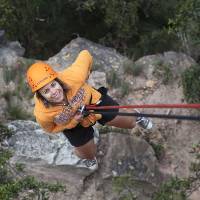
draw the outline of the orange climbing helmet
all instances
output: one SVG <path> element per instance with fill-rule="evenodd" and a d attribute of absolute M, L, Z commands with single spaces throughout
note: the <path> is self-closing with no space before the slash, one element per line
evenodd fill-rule
<path fill-rule="evenodd" d="M 51 66 L 43 62 L 38 62 L 30 66 L 27 72 L 27 79 L 28 83 L 32 90 L 32 92 L 34 92 L 38 90 L 53 80 L 58 76 L 57 72 L 53 70 Z"/>

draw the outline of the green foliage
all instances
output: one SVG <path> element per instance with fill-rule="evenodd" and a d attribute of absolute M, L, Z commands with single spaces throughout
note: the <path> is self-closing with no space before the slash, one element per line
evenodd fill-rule
<path fill-rule="evenodd" d="M 168 84 L 173 81 L 173 75 L 170 64 L 166 64 L 161 61 L 158 61 L 155 65 L 154 71 L 153 73 L 157 78 L 161 79 L 163 84 Z"/>
<path fill-rule="evenodd" d="M 31 3 L 27 1 L 18 1 L 6 0 L 2 0 L 1 2 L 0 11 L 1 15 L 0 26 L 6 30 L 7 30 L 10 37 L 12 38 L 17 36 L 20 41 L 22 41 L 22 44 L 26 46 L 34 40 L 37 42 L 37 32 L 34 31 L 35 21 L 38 17 L 38 8 L 41 6 L 42 2 L 41 0 L 36 0 L 31 2 Z"/>
<path fill-rule="evenodd" d="M 8 105 L 7 111 L 8 115 L 8 119 L 12 120 L 16 120 L 19 119 L 24 120 L 31 119 L 32 117 L 32 115 L 28 113 L 27 112 L 27 111 L 23 109 L 21 105 L 10 105 L 9 107 Z"/>
<path fill-rule="evenodd" d="M 119 200 L 135 200 L 137 199 L 136 195 L 135 195 L 133 190 L 136 183 L 135 182 L 131 176 L 132 175 L 123 175 L 125 176 L 114 177 L 112 181 L 113 189 L 118 194 Z"/>
<path fill-rule="evenodd" d="M 26 1 L 22 1 L 2 0 L 0 8 L 0 27 L 6 30 L 9 38 L 13 40 L 19 40 L 22 45 L 26 48 L 26 57 L 36 57 L 39 59 L 43 59 L 55 54 L 62 47 L 73 38 L 73 35 L 83 35 L 93 37 L 94 32 L 97 36 L 99 32 L 101 34 L 102 29 L 99 25 L 99 31 L 93 29 L 91 25 L 97 25 L 102 22 L 96 13 L 92 16 L 89 16 L 88 11 L 83 11 L 78 9 L 80 5 L 79 2 L 67 0 L 68 1 L 63 1 L 59 0 L 55 1 L 47 0 L 35 0 L 30 2 Z M 86 30 L 90 28 L 88 32 Z"/>
<path fill-rule="evenodd" d="M 111 0 L 109 1 L 105 1 L 105 8 L 104 6 L 105 12 L 105 21 L 108 26 L 112 29 L 115 30 L 115 34 L 117 35 L 117 38 L 125 41 L 133 36 L 131 35 L 133 34 L 137 34 L 137 28 L 138 16 L 137 14 L 139 1 L 121 1 Z"/>
<path fill-rule="evenodd" d="M 28 190 L 32 190 L 32 196 L 33 196 L 38 199 L 47 200 L 49 199 L 49 194 L 53 192 L 54 193 L 59 191 L 63 191 L 64 193 L 65 189 L 64 186 L 59 183 L 54 184 L 37 181 L 34 177 L 28 176 L 24 177 L 20 179 L 15 178 L 13 172 L 23 172 L 23 170 L 25 166 L 21 163 L 17 163 L 15 167 L 15 168 L 10 165 L 8 160 L 10 159 L 12 155 L 11 151 L 3 149 L 0 146 L 0 199 L 5 200 L 9 200 L 13 198 L 17 197 L 20 192 Z M 10 133 L 6 127 L 2 125 L 0 125 L 0 133 L 4 135 L 10 135 Z"/>
<path fill-rule="evenodd" d="M 6 150 L 4 150 L 0 149 L 0 184 L 5 184 L 9 182 L 10 180 L 10 173 L 7 167 L 7 161 L 12 155 L 10 151 Z"/>
<path fill-rule="evenodd" d="M 148 32 L 142 33 L 141 32 L 140 38 L 136 45 L 134 47 L 130 47 L 129 50 L 129 51 L 134 53 L 136 59 L 137 58 L 141 57 L 141 55 L 146 55 L 160 53 L 167 51 L 176 50 L 176 51 L 179 50 L 180 44 L 178 37 L 173 33 L 169 33 L 167 29 L 165 27 L 158 29 L 153 28 L 155 27 L 148 27 Z"/>
<path fill-rule="evenodd" d="M 124 134 L 128 134 L 129 132 L 129 130 L 121 128 L 113 127 L 109 126 L 111 127 L 107 126 L 101 126 L 99 127 L 98 128 L 98 129 L 101 135 L 102 134 L 106 134 L 110 132 L 120 133 Z"/>
<path fill-rule="evenodd" d="M 6 92 L 2 95 L 6 100 L 7 102 L 7 108 L 6 112 L 7 118 L 13 120 L 20 119 L 24 120 L 27 119 L 31 119 L 34 117 L 26 111 L 22 106 L 20 103 L 15 103 L 13 102 L 13 98 L 17 96 L 16 93 L 17 92 L 12 92 L 8 91 Z M 18 92 L 17 94 L 19 94 Z"/>
<path fill-rule="evenodd" d="M 169 31 L 175 33 L 180 39 L 182 43 L 183 50 L 189 54 L 195 56 L 199 56 L 199 54 L 195 49 L 200 47 L 200 37 L 199 39 L 200 31 L 200 22 L 199 24 L 200 18 L 200 0 L 186 0 L 177 5 L 177 11 L 175 17 L 170 19 L 169 22 Z"/>
<path fill-rule="evenodd" d="M 38 197 L 39 199 L 48 200 L 49 198 L 49 192 L 53 192 L 54 193 L 60 191 L 65 191 L 65 190 L 64 186 L 58 183 L 57 184 L 53 184 L 42 182 L 37 181 L 34 177 L 28 176 L 20 180 L 14 181 L 12 181 L 7 184 L 0 185 L 0 199 L 8 200 L 17 196 L 21 191 L 28 190 L 33 190 L 33 193 L 34 197 Z"/>
<path fill-rule="evenodd" d="M 30 66 L 33 62 L 34 64 L 34 60 L 28 59 L 21 59 L 23 60 L 18 60 L 18 61 L 15 66 L 10 67 L 6 66 L 3 67 L 3 75 L 5 83 L 8 84 L 11 82 L 15 84 L 15 90 L 12 91 L 8 90 L 0 96 L 4 97 L 7 103 L 7 112 L 6 114 L 9 119 L 32 119 L 33 117 L 31 114 L 27 113 L 27 111 L 22 107 L 21 102 L 26 99 L 27 100 L 28 98 L 28 100 L 32 98 L 32 94 L 30 88 L 28 88 L 28 84 L 26 82 L 24 75 L 29 65 Z"/>
<path fill-rule="evenodd" d="M 16 170 L 20 172 L 23 172 L 25 167 L 25 164 L 21 163 L 16 163 L 15 166 Z"/>
<path fill-rule="evenodd" d="M 175 178 L 170 178 L 172 179 L 161 185 L 161 187 L 159 189 L 159 191 L 155 193 L 153 199 L 151 200 L 186 200 L 186 191 L 190 186 L 190 182 L 186 179 L 181 179 L 177 177 L 173 177 Z"/>
<path fill-rule="evenodd" d="M 138 0 L 134 1 L 130 1 L 124 0 L 125 1 L 111 0 L 103 0 L 99 2 L 100 1 L 94 0 L 84 0 L 86 1 L 82 2 L 81 6 L 82 10 L 87 10 L 91 12 L 95 11 L 97 8 L 101 10 L 100 11 L 104 13 L 103 19 L 108 29 L 112 30 L 113 34 L 114 35 L 111 36 L 116 38 L 115 42 L 116 44 L 114 45 L 121 45 L 120 42 L 124 43 L 128 39 L 132 37 L 132 35 L 137 33 L 137 28 L 136 24 L 138 19 L 137 11 L 138 11 L 139 2 Z"/>
<path fill-rule="evenodd" d="M 28 67 L 35 62 L 34 60 L 30 59 L 25 59 L 21 60 L 18 60 L 18 61 L 15 66 L 10 67 L 6 66 L 3 67 L 3 75 L 5 83 L 8 84 L 11 82 L 14 82 L 16 85 L 17 86 L 15 91 L 15 95 L 19 98 L 32 98 L 32 94 L 26 82 L 25 76 L 24 75 Z"/>
<path fill-rule="evenodd" d="M 12 81 L 16 78 L 16 74 L 17 70 L 13 70 L 9 69 L 6 67 L 4 67 L 3 70 L 3 78 L 6 84 L 7 84 L 11 81 Z"/>
<path fill-rule="evenodd" d="M 200 143 L 196 143 L 198 144 L 193 145 L 192 150 L 190 153 L 194 153 L 194 154 L 196 158 L 193 163 L 192 163 L 190 168 L 191 172 L 191 176 L 184 178 L 175 177 L 171 177 L 169 180 L 161 184 L 157 190 L 152 196 L 151 200 L 187 200 L 190 195 L 199 188 L 200 174 Z M 112 181 L 113 189 L 118 195 L 119 199 L 128 200 L 137 199 L 137 196 L 135 195 L 134 190 L 138 186 L 138 182 L 135 181 L 132 174 L 122 176 L 114 177 Z M 158 147 L 159 151 L 163 148 Z"/>
<path fill-rule="evenodd" d="M 100 126 L 99 128 L 98 126 L 99 133 L 102 134 L 106 134 L 110 132 L 111 132 L 112 128 L 113 127 L 107 126 Z"/>
<path fill-rule="evenodd" d="M 109 31 L 100 41 L 104 44 L 112 46 L 121 52 L 125 53 L 131 57 L 137 58 L 147 54 L 151 54 L 165 51 L 174 49 L 178 49 L 177 44 L 178 44 L 178 40 L 175 34 L 168 33 L 166 27 L 168 23 L 168 19 L 174 15 L 175 9 L 178 0 L 172 1 L 174 0 L 164 1 L 166 0 L 156 1 L 152 0 L 152 1 L 143 0 L 131 1 L 131 2 L 126 0 L 122 1 L 112 0 L 114 1 L 104 1 L 106 2 L 104 10 L 105 14 L 104 20 L 108 27 Z"/>
<path fill-rule="evenodd" d="M 6 150 L 4 150 L 0 149 L 0 166 L 5 166 L 7 162 L 7 161 L 11 156 L 12 155 L 10 151 Z"/>
<path fill-rule="evenodd" d="M 119 77 L 119 76 L 115 70 L 111 70 L 106 76 L 107 81 L 109 85 L 110 85 L 114 88 L 120 87 L 119 86 L 119 84 L 121 81 Z"/>
<path fill-rule="evenodd" d="M 12 131 L 11 131 L 4 125 L 0 123 L 0 141 L 1 143 L 4 139 L 9 137 L 12 136 Z"/>
<path fill-rule="evenodd" d="M 142 73 L 143 67 L 141 65 L 135 64 L 132 60 L 128 59 L 124 61 L 123 66 L 124 72 L 131 75 L 136 76 L 140 75 L 141 71 Z"/>
<path fill-rule="evenodd" d="M 152 147 L 154 150 L 156 158 L 159 160 L 163 157 L 164 153 L 164 149 L 163 145 L 160 144 L 150 143 Z"/>
<path fill-rule="evenodd" d="M 41 199 L 45 200 L 49 199 L 49 193 L 52 192 L 54 193 L 60 191 L 65 191 L 65 190 L 64 186 L 59 183 L 54 184 L 37 181 L 34 177 L 28 176 L 25 177 L 21 179 L 15 179 L 15 181 L 11 175 L 11 166 L 8 166 L 8 161 L 11 156 L 12 156 L 11 152 L 6 150 L 0 149 L 0 199 L 7 200 L 9 200 L 17 196 L 20 192 L 28 190 L 33 190 L 32 196 L 36 197 L 37 199 Z M 22 172 L 24 168 L 24 166 L 25 165 L 17 163 L 19 164 L 16 164 L 16 169 L 12 169 L 13 171 L 17 170 L 21 172 Z"/>
<path fill-rule="evenodd" d="M 191 153 L 194 153 L 196 158 L 195 161 L 193 161 L 190 167 L 190 170 L 195 173 L 196 176 L 195 179 L 198 179 L 196 180 L 200 179 L 200 142 L 199 142 L 195 144 L 193 144 Z M 192 178 L 194 179 L 194 177 Z"/>
<path fill-rule="evenodd" d="M 190 169 L 191 171 L 199 173 L 200 171 L 200 163 L 199 162 L 197 163 L 193 162 L 191 165 Z"/>
<path fill-rule="evenodd" d="M 129 84 L 127 82 L 123 81 L 121 81 L 121 88 L 120 86 L 121 93 L 121 97 L 123 97 L 129 94 L 130 90 L 131 89 Z"/>
<path fill-rule="evenodd" d="M 106 76 L 107 81 L 108 83 L 111 87 L 119 89 L 121 96 L 122 97 L 123 97 L 129 93 L 130 89 L 130 88 L 129 84 L 120 78 L 118 73 L 114 70 L 111 70 Z"/>
<path fill-rule="evenodd" d="M 182 79 L 183 91 L 185 97 L 187 101 L 187 102 L 192 103 L 199 103 L 200 101 L 200 92 L 199 88 L 200 82 L 200 65 L 194 65 L 184 71 L 182 75 Z"/>
<path fill-rule="evenodd" d="M 17 71 L 16 73 L 17 75 L 15 79 L 15 80 L 17 87 L 16 94 L 18 98 L 19 98 L 23 97 L 28 99 L 32 99 L 32 93 L 26 82 L 25 76 L 23 75 L 25 75 L 28 68 L 28 67 L 34 63 L 35 63 L 35 60 L 31 59 L 27 59 L 23 58 L 22 60 L 19 60 L 16 67 Z"/>
<path fill-rule="evenodd" d="M 30 57 L 47 58 L 55 54 L 76 35 L 87 38 L 93 41 L 102 43 L 107 46 L 111 46 L 131 57 L 137 58 L 143 55 L 177 48 L 177 37 L 173 34 L 169 34 L 166 30 L 169 18 L 173 19 L 177 4 L 181 0 L 171 0 L 167 1 L 163 0 L 137 0 L 133 1 L 125 0 L 83 0 L 85 1 L 75 0 L 58 1 L 45 0 L 25 1 L 2 0 L 0 7 L 0 27 L 6 31 L 10 39 L 14 40 L 18 39 L 26 49 L 26 56 Z"/>
<path fill-rule="evenodd" d="M 192 163 L 190 167 L 190 171 L 192 172 L 192 175 L 189 177 L 183 179 L 183 178 L 174 177 L 165 183 L 161 185 L 157 192 L 154 195 L 152 199 L 153 200 L 187 200 L 188 198 L 191 194 L 193 192 L 199 187 L 200 173 L 200 147 L 200 143 L 193 145 L 192 149 L 194 149 L 189 153 L 194 153 L 195 157 L 196 155 L 196 160 Z"/>

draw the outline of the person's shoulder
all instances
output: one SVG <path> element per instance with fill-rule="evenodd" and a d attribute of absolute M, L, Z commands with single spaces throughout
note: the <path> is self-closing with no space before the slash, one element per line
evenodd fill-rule
<path fill-rule="evenodd" d="M 66 69 L 65 69 L 61 72 L 59 72 L 58 77 L 58 78 L 62 83 L 67 85 L 67 87 L 70 83 L 71 78 L 72 76 L 72 72 L 68 66 Z"/>

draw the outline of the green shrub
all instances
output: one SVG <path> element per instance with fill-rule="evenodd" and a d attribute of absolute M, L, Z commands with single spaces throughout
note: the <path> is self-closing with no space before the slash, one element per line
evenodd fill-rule
<path fill-rule="evenodd" d="M 197 144 L 193 145 L 193 151 L 189 153 L 194 153 L 196 160 L 191 164 L 190 171 L 192 172 L 191 176 L 185 178 L 173 177 L 172 177 L 167 181 L 158 186 L 158 188 L 156 192 L 154 192 L 151 199 L 154 200 L 187 200 L 190 195 L 199 188 L 200 174 L 200 142 Z M 119 199 L 124 200 L 128 200 L 137 199 L 137 198 L 134 193 L 134 188 L 138 187 L 138 183 L 134 179 L 132 174 L 122 176 L 114 177 L 112 181 L 113 188 L 115 192 L 117 192 Z M 159 150 L 163 148 L 158 147 L 158 151 Z"/>
<path fill-rule="evenodd" d="M 0 123 L 0 143 L 2 141 L 6 138 L 12 136 L 12 131 L 10 131 L 7 127 Z"/>
<path fill-rule="evenodd" d="M 153 149 L 154 149 L 155 155 L 158 160 L 162 158 L 164 153 L 164 149 L 163 145 L 160 144 L 150 143 Z"/>
<path fill-rule="evenodd" d="M 9 163 L 9 159 L 10 159 L 12 155 L 11 151 L 3 149 L 0 146 L 0 199 L 3 200 L 9 200 L 18 196 L 18 195 L 21 191 L 32 190 L 34 191 L 31 195 L 35 197 L 34 199 L 38 199 L 47 200 L 49 199 L 49 194 L 53 192 L 54 193 L 59 191 L 63 191 L 64 193 L 65 189 L 64 186 L 59 183 L 54 184 L 37 181 L 34 177 L 28 176 L 26 176 L 20 179 L 17 179 L 14 175 L 15 172 L 22 172 L 24 168 L 24 165 L 20 163 L 17 163 L 16 166 L 11 166 Z M 0 133 L 5 132 L 7 133 L 9 131 L 2 125 L 0 125 Z M 25 199 L 29 199 L 31 198 L 27 198 Z"/>
<path fill-rule="evenodd" d="M 190 167 L 190 171 L 194 172 L 197 178 L 200 179 L 200 142 L 199 142 L 195 144 L 193 144 L 191 153 L 194 153 L 196 158 L 192 163 Z"/>
<path fill-rule="evenodd" d="M 120 87 L 119 86 L 119 84 L 121 81 L 119 77 L 119 76 L 115 70 L 111 70 L 111 72 L 110 70 L 106 76 L 106 79 L 108 83 L 108 84 L 114 88 Z"/>
<path fill-rule="evenodd" d="M 16 162 L 15 167 L 18 172 L 23 172 L 25 167 L 25 164 L 21 163 L 17 163 Z"/>
<path fill-rule="evenodd" d="M 3 78 L 6 84 L 7 84 L 11 81 L 14 81 L 17 75 L 17 70 L 11 69 L 7 68 L 9 67 L 4 67 L 3 70 Z"/>
<path fill-rule="evenodd" d="M 194 65 L 184 71 L 182 75 L 182 79 L 183 91 L 185 98 L 189 103 L 200 103 L 200 65 Z"/>
<path fill-rule="evenodd" d="M 106 79 L 109 85 L 114 88 L 119 89 L 120 93 L 120 96 L 123 97 L 129 93 L 130 89 L 130 87 L 128 83 L 121 79 L 115 70 L 111 70 L 106 76 Z"/>
<path fill-rule="evenodd" d="M 25 120 L 26 119 L 33 119 L 33 116 L 26 111 L 19 102 L 15 103 L 13 103 L 13 99 L 14 97 L 18 97 L 17 94 L 19 94 L 15 91 L 13 92 L 7 91 L 1 96 L 4 97 L 7 103 L 6 114 L 6 116 L 7 118 L 12 120 L 19 119 Z"/>
<path fill-rule="evenodd" d="M 126 60 L 125 60 L 123 64 L 124 72 L 127 74 L 134 75 L 132 76 L 137 76 L 142 72 L 143 68 L 143 66 L 141 65 L 135 64 L 132 60 L 128 59 Z"/>
<path fill-rule="evenodd" d="M 121 85 L 120 90 L 121 97 L 123 97 L 129 94 L 130 90 L 130 86 L 127 82 L 123 81 L 121 81 Z"/>
<path fill-rule="evenodd" d="M 11 183 L 5 184 L 1 184 L 0 187 L 0 199 L 9 200 L 12 198 L 17 197 L 17 196 L 21 191 L 28 190 L 33 190 L 33 194 L 30 194 L 33 196 L 37 198 L 37 199 L 48 200 L 49 198 L 49 193 L 51 192 L 56 193 L 54 192 L 63 191 L 64 193 L 65 189 L 64 186 L 58 183 L 54 184 L 42 182 L 37 181 L 34 177 L 28 176 L 20 180 L 14 181 L 9 182 Z"/>
<path fill-rule="evenodd" d="M 12 153 L 10 151 L 6 150 L 0 149 L 0 185 L 3 184 L 7 184 L 11 179 L 10 180 L 11 175 L 10 177 L 10 172 L 7 167 L 7 163 L 8 159 L 12 156 Z"/>
<path fill-rule="evenodd" d="M 20 119 L 23 120 L 31 119 L 34 117 L 31 114 L 27 113 L 27 111 L 22 108 L 21 105 L 10 105 L 10 107 L 9 105 L 7 109 L 8 117 L 9 119 L 14 120 Z"/>
<path fill-rule="evenodd" d="M 104 42 L 105 46 L 111 46 L 124 53 L 134 48 L 134 51 L 140 51 L 137 57 L 146 54 L 169 50 L 177 43 L 173 36 L 169 36 L 165 30 L 168 24 L 168 18 L 174 18 L 175 11 L 177 4 L 181 0 L 157 1 L 148 1 L 134 0 L 136 1 L 118 0 L 86 0 L 82 1 L 74 0 L 61 1 L 41 0 L 36 0 L 29 4 L 24 1 L 1 0 L 0 9 L 1 16 L 0 21 L 0 27 L 5 30 L 11 39 L 20 41 L 26 50 L 26 57 L 48 58 L 56 53 L 77 34 L 83 37 L 96 42 L 100 41 Z M 132 55 L 137 53 L 131 52 Z"/>
<path fill-rule="evenodd" d="M 173 18 L 169 19 L 169 31 L 175 33 L 180 40 L 182 44 L 179 48 L 182 47 L 182 51 L 196 59 L 200 58 L 199 57 L 200 37 L 199 39 L 200 31 L 200 25 L 199 20 L 200 22 L 200 16 L 199 12 L 200 8 L 200 0 L 185 0 L 183 1 L 179 1 L 179 2 L 176 7 L 175 17 L 174 15 Z"/>
<path fill-rule="evenodd" d="M 124 134 L 128 134 L 129 132 L 129 130 L 121 128 L 114 127 L 110 126 L 111 127 L 107 126 L 100 126 L 99 128 L 98 126 L 99 133 L 102 134 L 106 134 L 110 132 L 120 133 Z"/>
<path fill-rule="evenodd" d="M 21 191 L 32 190 L 33 190 L 32 196 L 37 197 L 34 199 L 40 199 L 45 200 L 49 199 L 49 193 L 51 192 L 56 193 L 54 192 L 63 191 L 64 193 L 65 189 L 64 186 L 59 183 L 54 184 L 37 181 L 34 177 L 28 176 L 25 177 L 21 179 L 14 179 L 12 170 L 13 171 L 23 171 L 24 165 L 20 164 L 16 164 L 16 169 L 12 169 L 10 165 L 8 165 L 8 161 L 12 154 L 11 152 L 6 150 L 0 149 L 0 199 L 5 200 L 9 200 L 18 196 L 18 195 Z M 29 199 L 31 198 L 26 198 Z"/>
<path fill-rule="evenodd" d="M 156 192 L 153 197 L 152 200 L 187 200 L 186 195 L 186 191 L 190 186 L 190 181 L 189 183 L 188 179 L 181 179 L 177 177 L 175 177 L 173 178 L 160 186 L 159 191 Z"/>
<path fill-rule="evenodd" d="M 30 59 L 21 59 L 23 60 L 18 60 L 18 61 L 15 66 L 10 67 L 6 66 L 3 67 L 3 74 L 4 80 L 6 84 L 9 84 L 11 81 L 15 83 L 16 87 L 15 91 L 15 95 L 20 99 L 24 98 L 28 98 L 28 99 L 32 98 L 32 94 L 30 89 L 28 88 L 28 84 L 26 83 L 25 74 L 26 71 L 28 67 L 29 66 L 34 63 L 34 60 Z"/>
<path fill-rule="evenodd" d="M 158 78 L 162 80 L 162 83 L 166 85 L 173 81 L 173 72 L 172 72 L 170 64 L 166 64 L 161 61 L 158 61 L 155 65 L 155 70 L 154 68 L 153 74 Z"/>
<path fill-rule="evenodd" d="M 134 180 L 131 176 L 132 175 L 123 175 L 125 176 L 114 177 L 112 181 L 113 190 L 118 193 L 119 200 L 136 200 L 137 198 L 133 191 L 134 187 L 136 184 Z"/>
<path fill-rule="evenodd" d="M 158 190 L 153 196 L 152 200 L 187 200 L 190 195 L 195 191 L 197 190 L 199 186 L 200 176 L 200 150 L 199 152 L 200 143 L 193 145 L 192 149 L 194 149 L 189 153 L 194 153 L 196 160 L 191 163 L 190 170 L 192 172 L 191 176 L 184 178 L 173 177 L 168 181 L 164 183 L 160 186 Z"/>

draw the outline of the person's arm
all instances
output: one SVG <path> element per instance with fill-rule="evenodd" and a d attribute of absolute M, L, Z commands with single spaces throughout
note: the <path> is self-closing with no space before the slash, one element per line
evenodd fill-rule
<path fill-rule="evenodd" d="M 41 119 L 37 118 L 36 119 L 36 120 L 45 131 L 49 133 L 57 133 L 63 131 L 65 129 L 71 129 L 75 127 L 76 127 L 79 122 L 77 120 L 73 119 L 71 119 L 69 123 L 65 124 L 64 123 L 62 124 L 57 124 L 53 122 L 49 121 L 45 121 Z"/>
<path fill-rule="evenodd" d="M 91 55 L 88 50 L 84 50 L 82 51 L 81 51 L 73 64 L 65 70 L 63 72 L 62 76 L 67 78 L 76 82 L 78 81 L 84 83 L 88 78 L 90 74 L 91 69 L 93 61 L 93 59 Z"/>

